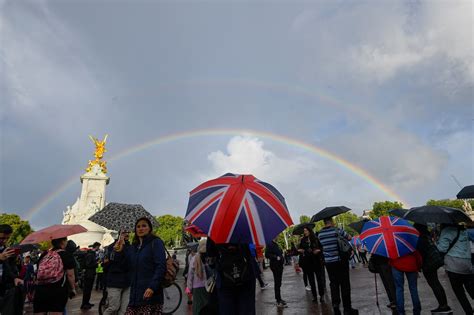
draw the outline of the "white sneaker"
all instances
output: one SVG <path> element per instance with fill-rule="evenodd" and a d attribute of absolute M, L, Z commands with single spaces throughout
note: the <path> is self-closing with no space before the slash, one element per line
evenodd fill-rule
<path fill-rule="evenodd" d="M 311 287 L 310 286 L 306 286 L 305 288 L 307 291 L 311 291 Z"/>
<path fill-rule="evenodd" d="M 288 306 L 287 305 L 280 302 L 277 302 L 276 306 L 279 308 L 287 308 Z"/>

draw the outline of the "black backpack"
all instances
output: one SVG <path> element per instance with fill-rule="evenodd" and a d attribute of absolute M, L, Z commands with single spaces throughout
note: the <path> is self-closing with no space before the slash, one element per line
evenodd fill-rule
<path fill-rule="evenodd" d="M 250 255 L 246 255 L 246 251 L 242 250 L 242 245 L 226 245 L 219 248 L 218 270 L 221 274 L 222 282 L 222 287 L 235 287 L 240 286 L 246 283 L 250 279 L 250 275 L 249 264 Z"/>

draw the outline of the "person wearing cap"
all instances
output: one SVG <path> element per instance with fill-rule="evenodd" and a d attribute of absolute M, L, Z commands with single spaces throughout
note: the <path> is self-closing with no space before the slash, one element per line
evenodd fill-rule
<path fill-rule="evenodd" d="M 206 245 L 206 239 L 200 239 L 196 254 L 192 256 L 190 262 L 188 275 L 187 280 L 187 288 L 192 289 L 193 302 L 192 306 L 193 315 L 199 315 L 203 307 L 205 307 L 208 301 L 209 296 L 207 291 L 205 287 L 206 279 L 205 261 Z"/>
<path fill-rule="evenodd" d="M 87 310 L 93 307 L 95 305 L 90 303 L 90 300 L 96 274 L 97 262 L 96 257 L 96 253 L 100 247 L 101 243 L 96 242 L 88 247 L 92 249 L 87 251 L 85 258 L 85 265 L 83 291 L 83 297 L 82 302 L 81 309 Z"/>

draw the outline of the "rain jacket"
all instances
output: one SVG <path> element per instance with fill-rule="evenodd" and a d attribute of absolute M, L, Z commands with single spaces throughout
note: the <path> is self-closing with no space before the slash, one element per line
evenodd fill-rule
<path fill-rule="evenodd" d="M 125 259 L 117 260 L 116 256 L 116 252 L 114 252 L 113 248 L 117 242 L 115 242 L 108 247 L 108 253 L 109 253 L 108 257 L 109 261 L 107 265 L 106 280 L 107 287 L 118 288 L 126 288 L 130 286 L 130 275 L 128 271 L 128 267 Z M 124 245 L 124 251 L 127 251 L 127 249 L 130 245 L 127 241 Z"/>
<path fill-rule="evenodd" d="M 161 287 L 161 283 L 164 277 L 166 270 L 166 259 L 164 245 L 161 239 L 153 235 L 149 235 L 143 239 L 142 247 L 138 244 L 133 244 L 124 249 L 121 253 L 116 253 L 118 257 L 121 254 L 126 256 L 126 262 L 130 274 L 131 284 L 129 305 L 132 306 L 163 304 L 163 291 Z M 146 300 L 142 299 L 147 288 L 153 289 L 154 293 L 152 297 Z"/>
<path fill-rule="evenodd" d="M 416 272 L 420 271 L 422 264 L 422 258 L 419 252 L 417 250 L 412 253 L 395 259 L 390 259 L 390 265 L 396 269 L 403 272 Z"/>
<path fill-rule="evenodd" d="M 457 227 L 453 227 L 449 226 L 444 228 L 441 232 L 437 245 L 439 251 L 446 254 L 446 256 L 450 256 L 456 258 L 471 259 L 470 250 L 470 244 L 467 231 L 464 229 L 460 230 L 459 238 L 452 248 L 446 253 L 451 243 L 455 238 L 457 234 Z"/>

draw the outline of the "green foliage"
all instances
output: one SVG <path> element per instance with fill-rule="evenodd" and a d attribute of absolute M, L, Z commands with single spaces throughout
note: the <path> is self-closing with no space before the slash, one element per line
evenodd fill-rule
<path fill-rule="evenodd" d="M 350 223 L 355 222 L 360 220 L 360 218 L 355 214 L 351 212 L 347 212 L 336 216 L 334 219 L 336 225 L 342 228 L 347 232 L 352 235 L 359 234 L 354 230 L 347 225 Z"/>
<path fill-rule="evenodd" d="M 373 219 L 380 217 L 380 216 L 389 215 L 389 210 L 391 210 L 399 208 L 403 208 L 403 204 L 401 202 L 395 201 L 396 202 L 388 201 L 385 201 L 381 202 L 374 202 L 370 216 Z"/>
<path fill-rule="evenodd" d="M 163 241 L 166 247 L 174 247 L 176 240 L 181 238 L 182 232 L 183 218 L 179 216 L 164 215 L 162 216 L 156 217 L 159 225 L 157 229 L 154 230 L 155 234 L 159 236 Z"/>
<path fill-rule="evenodd" d="M 301 215 L 300 218 L 300 224 L 302 223 L 306 223 L 310 222 L 310 217 L 305 215 Z"/>
<path fill-rule="evenodd" d="M 444 200 L 436 200 L 430 199 L 432 200 L 427 201 L 426 205 L 444 206 L 449 207 L 457 208 L 463 210 L 464 201 L 459 199 L 453 200 L 446 199 Z M 472 208 L 474 209 L 474 200 L 469 200 L 468 202 L 470 203 Z"/>
<path fill-rule="evenodd" d="M 8 243 L 8 245 L 20 243 L 26 236 L 33 232 L 33 231 L 28 221 L 22 220 L 17 214 L 12 214 L 2 213 L 0 216 L 0 224 L 8 224 L 13 227 L 13 232 Z"/>

